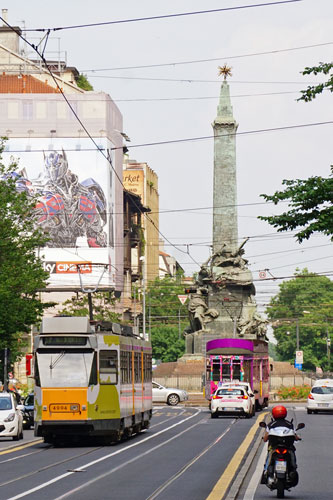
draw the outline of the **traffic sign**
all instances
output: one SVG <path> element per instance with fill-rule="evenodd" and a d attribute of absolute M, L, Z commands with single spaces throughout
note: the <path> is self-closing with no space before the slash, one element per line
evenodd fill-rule
<path fill-rule="evenodd" d="M 265 279 L 267 276 L 266 271 L 259 271 L 259 278 L 261 279 Z"/>
<path fill-rule="evenodd" d="M 186 295 L 178 295 L 178 299 L 179 299 L 182 305 L 184 305 L 187 300 L 188 296 Z"/>
<path fill-rule="evenodd" d="M 295 361 L 295 368 L 301 370 L 302 370 L 302 364 L 300 363 L 296 363 Z"/>
<path fill-rule="evenodd" d="M 303 364 L 303 351 L 296 351 L 295 362 L 298 364 Z"/>

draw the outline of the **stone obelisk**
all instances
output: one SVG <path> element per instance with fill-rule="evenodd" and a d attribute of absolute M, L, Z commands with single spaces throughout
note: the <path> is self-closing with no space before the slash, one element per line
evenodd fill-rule
<path fill-rule="evenodd" d="M 230 68 L 223 66 L 220 70 L 220 74 L 224 74 L 224 80 L 221 86 L 219 102 L 217 110 L 217 115 L 212 125 L 214 132 L 214 177 L 213 200 L 214 213 L 213 218 L 213 254 L 220 250 L 224 243 L 231 251 L 235 251 L 238 246 L 237 196 L 236 161 L 236 133 L 238 125 L 234 118 L 230 99 L 229 86 L 225 78 L 230 74 Z"/>

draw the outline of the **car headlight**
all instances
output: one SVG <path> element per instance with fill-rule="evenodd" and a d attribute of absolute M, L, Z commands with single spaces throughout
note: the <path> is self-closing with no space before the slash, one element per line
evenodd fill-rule
<path fill-rule="evenodd" d="M 7 418 L 4 419 L 4 422 L 11 422 L 13 421 L 15 417 L 15 413 L 10 413 L 12 414 L 9 414 Z"/>

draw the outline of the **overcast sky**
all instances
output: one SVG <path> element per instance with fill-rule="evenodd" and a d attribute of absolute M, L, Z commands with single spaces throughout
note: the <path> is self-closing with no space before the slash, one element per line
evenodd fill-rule
<path fill-rule="evenodd" d="M 55 58 L 59 38 L 61 50 L 67 52 L 67 63 L 87 75 L 95 90 L 109 93 L 122 111 L 125 131 L 131 139 L 131 145 L 213 135 L 211 125 L 216 115 L 220 85 L 216 68 L 226 62 L 232 66 L 233 76 L 229 80 L 235 119 L 239 124 L 238 133 L 295 125 L 332 121 L 333 96 L 329 94 L 321 96 L 311 103 L 297 102 L 298 91 L 319 78 L 301 76 L 302 69 L 322 61 L 332 61 L 333 41 L 332 28 L 333 0 L 304 0 L 299 2 L 162 19 L 52 32 L 46 53 L 47 58 Z M 240 241 L 249 236 L 245 249 L 255 281 L 259 278 L 258 270 L 269 269 L 268 276 L 291 276 L 297 266 L 317 272 L 333 272 L 332 245 L 328 239 L 318 235 L 299 246 L 291 234 L 277 234 L 273 228 L 255 217 L 282 210 L 263 203 L 260 193 L 272 193 L 281 187 L 281 181 L 286 178 L 306 178 L 312 175 L 328 176 L 332 157 L 332 124 L 244 135 L 237 137 L 237 167 Z M 160 212 L 160 231 L 178 250 L 166 243 L 166 251 L 176 257 L 188 276 L 199 270 L 198 265 L 208 258 L 212 237 L 213 139 L 173 144 L 130 148 L 130 157 L 148 164 L 159 176 Z M 8 19 L 11 24 L 35 28 L 64 26 L 250 5 L 261 2 L 253 0 L 182 0 L 165 2 L 149 0 L 94 0 L 60 0 L 56 2 L 9 0 L 1 2 L 1 8 L 8 8 Z M 266 303 L 280 281 L 256 282 L 258 304 Z M 327 44 L 310 48 L 236 58 L 248 54 L 286 49 L 317 44 Z M 133 69 L 114 69 L 128 67 L 194 61 L 200 62 Z M 39 34 L 28 32 L 29 40 L 36 43 Z"/>

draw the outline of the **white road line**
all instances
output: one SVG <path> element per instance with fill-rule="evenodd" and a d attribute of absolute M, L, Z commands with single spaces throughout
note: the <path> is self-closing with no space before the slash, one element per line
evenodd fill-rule
<path fill-rule="evenodd" d="M 243 500 L 253 500 L 255 494 L 260 480 L 261 480 L 261 478 L 264 466 L 267 453 L 267 445 L 265 445 L 262 451 L 258 460 L 256 468 L 243 498 Z"/>
<path fill-rule="evenodd" d="M 160 431 L 155 434 L 123 448 L 86 464 L 79 468 L 74 470 L 79 471 L 84 470 L 90 467 L 107 459 L 117 455 L 132 448 L 140 445 L 168 431 L 177 426 L 182 424 L 188 420 L 193 418 L 201 412 L 199 409 L 197 412 L 190 416 Z M 73 474 L 77 472 L 67 472 L 35 487 L 22 493 L 8 499 L 6 500 L 16 500 L 22 498 L 31 494 Z"/>

